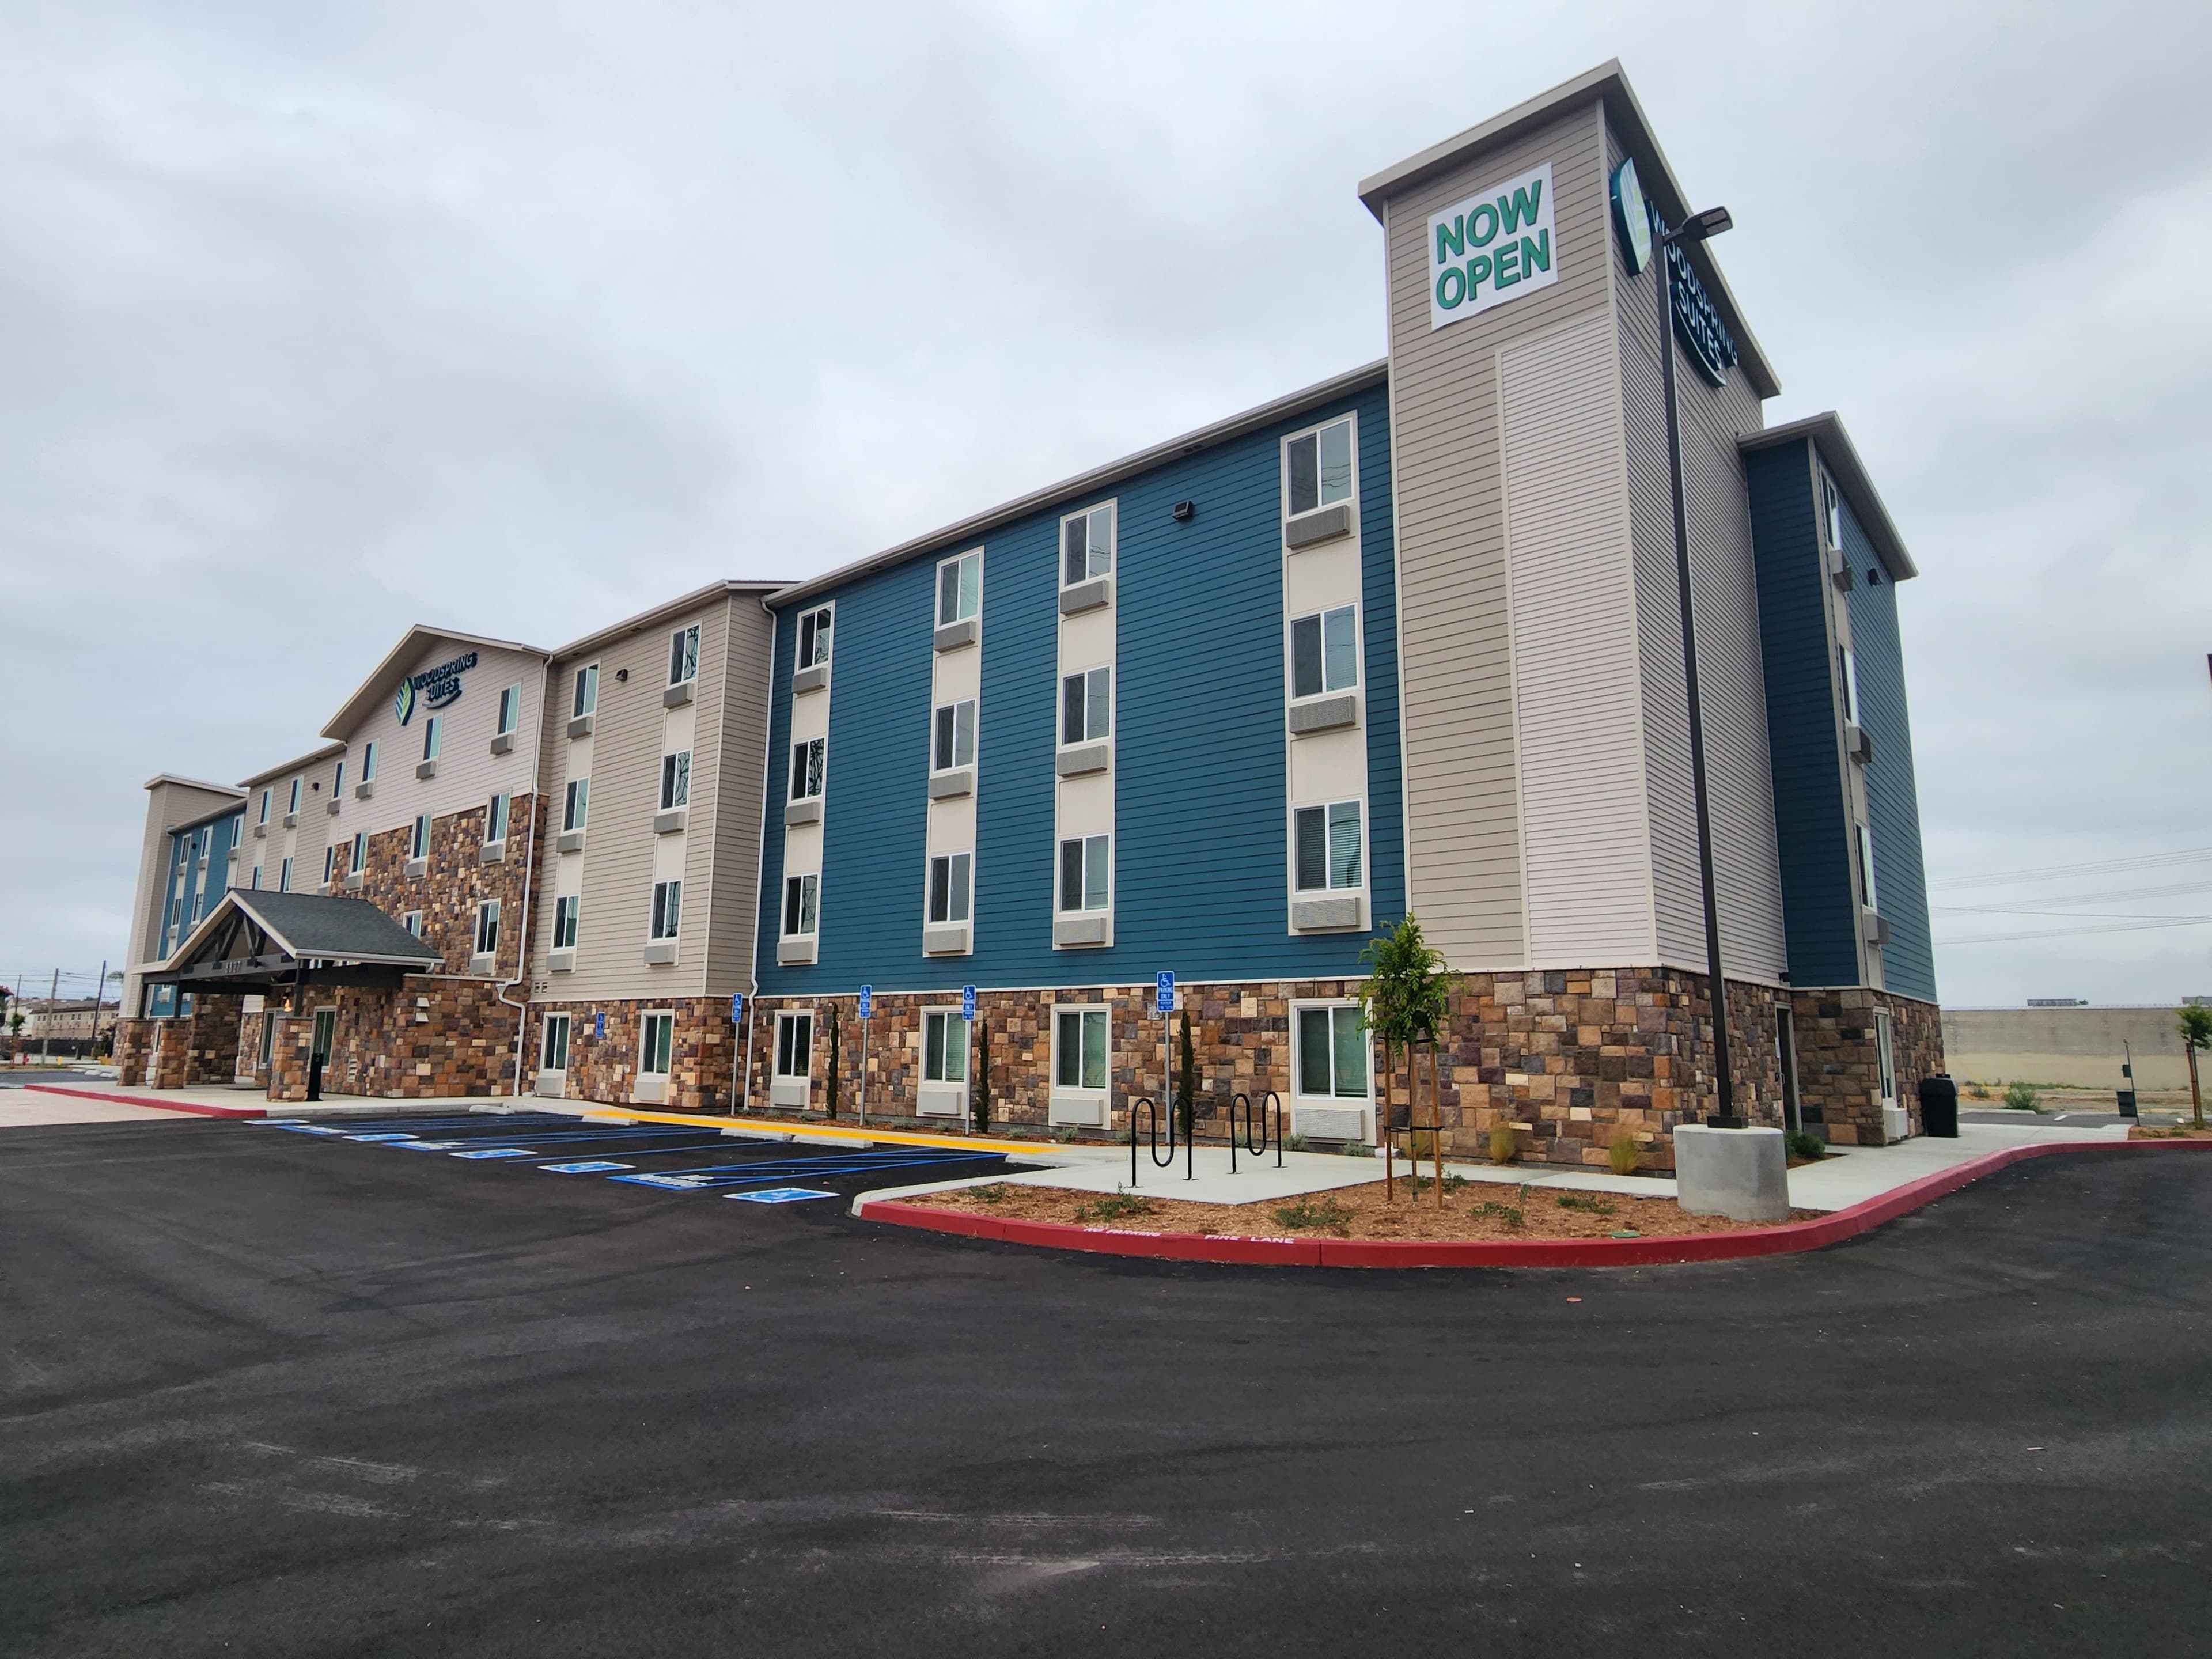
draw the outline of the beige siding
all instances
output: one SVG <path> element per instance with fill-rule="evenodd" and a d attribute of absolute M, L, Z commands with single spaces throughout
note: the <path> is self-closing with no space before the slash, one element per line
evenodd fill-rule
<path fill-rule="evenodd" d="M 755 594 L 736 594 L 727 601 L 726 670 L 720 690 L 720 738 L 712 837 L 704 994 L 720 998 L 751 990 L 758 915 L 761 842 L 775 622 Z"/>
<path fill-rule="evenodd" d="M 1387 230 L 1394 447 L 1406 769 L 1409 901 L 1453 967 L 1469 969 L 1522 964 L 1527 956 L 1495 357 L 1501 348 L 1610 305 L 1604 152 L 1596 100 L 1587 107 L 1463 167 L 1412 186 L 1388 204 Z M 1550 287 L 1443 329 L 1431 330 L 1426 215 L 1547 161 L 1553 167 L 1558 281 Z"/>
<path fill-rule="evenodd" d="M 1636 605 L 1624 489 L 1613 329 L 1604 312 L 1499 354 L 1513 640 L 1531 966 L 1645 963 L 1653 957 L 1646 804 L 1643 787 Z"/>
<path fill-rule="evenodd" d="M 1764 425 L 1761 404 L 1740 368 L 1714 388 L 1678 349 L 1676 380 L 1690 537 L 1723 959 L 1730 975 L 1774 981 L 1786 967 L 1756 597 L 1746 496 L 1735 440 Z M 1665 430 L 1655 279 L 1649 271 L 1633 279 L 1620 269 L 1617 292 L 1620 370 L 1632 529 L 1658 953 L 1662 963 L 1702 970 L 1705 957 Z M 1623 152 L 1608 135 L 1608 169 Z"/>

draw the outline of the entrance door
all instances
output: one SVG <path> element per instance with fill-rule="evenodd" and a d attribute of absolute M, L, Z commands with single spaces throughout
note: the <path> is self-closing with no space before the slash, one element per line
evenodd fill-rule
<path fill-rule="evenodd" d="M 779 1013 L 777 1017 L 775 1057 L 770 1086 L 770 1105 L 805 1109 L 810 1104 L 813 1023 L 811 1012 Z"/>
<path fill-rule="evenodd" d="M 326 1073 L 334 1045 L 335 1026 L 337 1012 L 335 1008 L 323 1008 L 314 1011 L 312 1038 L 311 1058 L 322 1061 Z"/>
<path fill-rule="evenodd" d="M 260 1075 L 265 1079 L 268 1075 L 273 1054 L 273 1043 L 276 1008 L 273 1006 L 264 1004 L 262 1018 L 259 1054 Z"/>

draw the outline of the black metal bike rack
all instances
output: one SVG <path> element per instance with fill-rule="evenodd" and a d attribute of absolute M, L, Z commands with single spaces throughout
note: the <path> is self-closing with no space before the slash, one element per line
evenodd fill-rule
<path fill-rule="evenodd" d="M 1232 1175 L 1237 1172 L 1237 1157 L 1240 1146 L 1255 1157 L 1263 1156 L 1268 1146 L 1271 1131 L 1278 1169 L 1282 1167 L 1283 1142 L 1281 1125 L 1281 1100 L 1276 1092 L 1269 1090 L 1258 1103 L 1241 1091 L 1232 1095 L 1229 1108 L 1230 1170 Z"/>
<path fill-rule="evenodd" d="M 1138 1185 L 1139 1121 L 1140 1115 L 1146 1120 L 1149 1155 L 1155 1168 L 1172 1168 L 1176 1140 L 1176 1114 L 1167 1113 L 1167 1134 L 1164 1157 L 1161 1149 L 1161 1110 L 1152 1098 L 1143 1097 L 1132 1103 L 1129 1114 L 1129 1132 L 1132 1188 Z M 1187 1127 L 1182 1136 L 1186 1158 L 1186 1180 L 1194 1179 L 1194 1155 L 1192 1148 L 1193 1136 Z"/>

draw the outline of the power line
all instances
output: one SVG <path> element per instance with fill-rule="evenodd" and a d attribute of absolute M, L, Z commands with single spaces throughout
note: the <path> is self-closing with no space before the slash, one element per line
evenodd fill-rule
<path fill-rule="evenodd" d="M 1963 877 L 1951 877 L 1930 882 L 1930 887 L 1948 889 L 2113 873 L 2181 864 L 2212 859 L 2212 848 Z"/>
<path fill-rule="evenodd" d="M 2110 922 L 2086 927 L 1934 940 L 1935 945 L 1946 949 L 1963 945 L 2036 939 L 2212 924 L 2212 918 L 2184 918 L 2138 920 L 2126 922 Z"/>

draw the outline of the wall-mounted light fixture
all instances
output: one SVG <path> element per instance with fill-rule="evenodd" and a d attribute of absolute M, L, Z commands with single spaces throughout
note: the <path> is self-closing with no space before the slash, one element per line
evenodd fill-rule
<path fill-rule="evenodd" d="M 1171 517 L 1176 523 L 1188 523 L 1194 516 L 1195 506 L 1194 501 L 1185 500 L 1175 503 L 1171 509 Z"/>
<path fill-rule="evenodd" d="M 626 683 L 629 677 L 629 672 L 627 668 L 621 668 L 617 671 L 614 678 L 619 683 Z"/>

